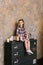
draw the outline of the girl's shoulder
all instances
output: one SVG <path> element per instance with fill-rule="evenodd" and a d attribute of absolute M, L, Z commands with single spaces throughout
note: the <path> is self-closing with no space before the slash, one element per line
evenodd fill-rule
<path fill-rule="evenodd" d="M 20 30 L 22 28 L 18 27 L 17 26 L 17 30 Z"/>

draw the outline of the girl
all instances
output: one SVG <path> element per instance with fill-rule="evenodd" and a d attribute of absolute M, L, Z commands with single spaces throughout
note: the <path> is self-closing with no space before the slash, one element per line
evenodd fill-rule
<path fill-rule="evenodd" d="M 25 42 L 26 53 L 27 52 L 29 54 L 33 54 L 33 53 L 30 49 L 30 43 L 27 33 L 26 35 L 26 31 L 24 27 L 24 21 L 25 20 L 21 19 L 19 21 L 18 19 L 18 24 L 16 32 L 16 35 L 19 36 L 20 40 Z"/>

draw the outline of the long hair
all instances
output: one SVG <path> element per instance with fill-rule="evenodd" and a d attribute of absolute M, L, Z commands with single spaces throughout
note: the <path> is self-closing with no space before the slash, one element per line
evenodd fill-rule
<path fill-rule="evenodd" d="M 20 27 L 19 23 L 20 23 L 21 20 L 23 23 L 22 27 L 24 28 L 24 20 L 23 19 L 19 19 L 18 22 L 18 27 Z"/>

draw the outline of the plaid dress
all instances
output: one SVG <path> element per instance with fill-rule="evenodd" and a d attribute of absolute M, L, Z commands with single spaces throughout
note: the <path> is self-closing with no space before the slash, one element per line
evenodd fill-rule
<path fill-rule="evenodd" d="M 27 35 L 25 29 L 25 28 L 18 27 L 16 33 L 16 35 L 20 35 L 20 39 L 21 41 L 25 41 Z M 22 39 L 21 40 L 21 38 L 22 38 Z"/>

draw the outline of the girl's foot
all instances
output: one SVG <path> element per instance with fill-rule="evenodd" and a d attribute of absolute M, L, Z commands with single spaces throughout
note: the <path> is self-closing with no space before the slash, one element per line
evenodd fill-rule
<path fill-rule="evenodd" d="M 30 55 L 34 53 L 30 50 L 27 50 L 27 53 Z"/>
<path fill-rule="evenodd" d="M 8 44 L 10 40 L 8 38 L 7 40 Z"/>
<path fill-rule="evenodd" d="M 7 39 L 8 44 L 10 41 L 13 41 L 13 36 L 11 36 L 11 37 Z"/>

